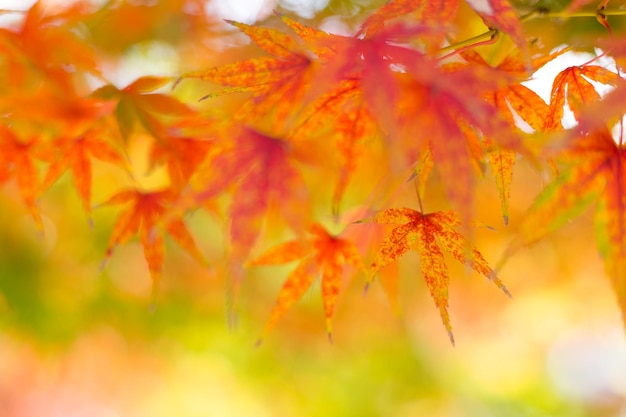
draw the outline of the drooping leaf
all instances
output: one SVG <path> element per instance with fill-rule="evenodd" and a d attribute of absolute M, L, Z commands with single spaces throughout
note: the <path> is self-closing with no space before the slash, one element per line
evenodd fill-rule
<path fill-rule="evenodd" d="M 150 168 L 160 165 L 165 165 L 169 174 L 170 188 L 174 190 L 182 191 L 187 185 L 191 177 L 204 162 L 211 150 L 216 147 L 211 121 L 201 121 L 191 118 L 180 122 L 155 132 L 155 143 L 150 154 Z"/>
<path fill-rule="evenodd" d="M 86 35 L 81 27 L 82 21 L 89 11 L 88 6 L 83 2 L 77 2 L 69 7 L 61 8 L 46 7 L 44 1 L 38 0 L 28 10 L 22 25 L 16 31 L 6 28 L 0 28 L 0 50 L 6 53 L 12 63 L 12 81 L 21 87 L 32 81 L 39 84 L 42 74 L 50 85 L 54 86 L 59 92 L 70 93 L 75 90 L 72 84 L 72 79 L 76 69 L 95 75 L 99 74 L 94 48 L 86 40 Z"/>
<path fill-rule="evenodd" d="M 39 142 L 38 138 L 31 138 L 25 139 L 21 138 L 10 129 L 5 127 L 0 127 L 0 183 L 4 182 L 11 178 L 15 178 L 23 200 L 40 232 L 43 232 L 43 224 L 39 207 L 37 201 L 39 186 L 37 165 L 35 159 Z"/>
<path fill-rule="evenodd" d="M 221 92 L 210 95 L 204 98 L 226 93 L 241 92 L 250 92 L 253 98 L 237 112 L 235 119 L 241 121 L 249 121 L 272 112 L 275 116 L 275 123 L 284 123 L 288 117 L 294 110 L 294 106 L 308 90 L 309 84 L 315 72 L 316 67 L 315 63 L 291 37 L 276 29 L 260 27 L 229 21 L 233 25 L 248 35 L 255 44 L 271 55 L 254 58 L 202 71 L 191 72 L 183 75 L 180 79 L 199 79 L 212 82 L 229 88 Z"/>
<path fill-rule="evenodd" d="M 341 80 L 338 86 L 311 103 L 303 112 L 300 119 L 291 134 L 292 140 L 300 142 L 311 136 L 315 141 L 324 128 L 330 128 L 329 138 L 333 141 L 336 154 L 339 158 L 338 180 L 335 186 L 332 197 L 332 210 L 334 217 L 338 216 L 342 199 L 354 171 L 358 165 L 360 157 L 364 150 L 364 143 L 380 135 L 376 121 L 364 100 L 358 79 Z"/>
<path fill-rule="evenodd" d="M 127 162 L 111 144 L 111 143 L 103 138 L 108 133 L 101 129 L 95 129 L 84 133 L 77 137 L 63 137 L 55 140 L 47 149 L 48 159 L 52 159 L 42 183 L 42 189 L 48 189 L 66 170 L 70 170 L 78 193 L 85 212 L 91 222 L 91 204 L 92 174 L 91 157 L 106 162 L 128 169 Z"/>
<path fill-rule="evenodd" d="M 234 185 L 234 192 L 230 206 L 232 258 L 238 262 L 243 262 L 257 240 L 264 216 L 271 205 L 275 206 L 280 212 L 286 224 L 297 230 L 301 230 L 307 226 L 310 211 L 308 193 L 303 179 L 295 163 L 289 143 L 279 138 L 272 137 L 248 127 L 232 125 L 230 129 L 232 136 L 228 142 L 223 142 L 223 148 L 210 156 L 197 171 L 190 182 L 191 188 L 188 199 L 198 204 L 214 198 L 228 188 Z"/>
<path fill-rule="evenodd" d="M 337 53 L 336 49 L 333 46 L 333 40 L 339 37 L 336 35 L 332 35 L 323 31 L 303 24 L 284 15 L 280 15 L 282 21 L 291 29 L 292 29 L 305 44 L 322 62 L 326 62 L 335 57 Z"/>
<path fill-rule="evenodd" d="M 511 82 L 498 90 L 485 92 L 484 97 L 498 109 L 499 113 L 508 123 L 511 128 L 521 132 L 528 127 L 536 132 L 542 132 L 549 113 L 548 105 L 533 91 L 520 83 L 527 79 L 527 68 L 520 51 L 506 56 L 495 68 L 512 76 Z M 513 177 L 513 170 L 518 151 L 525 149 L 521 148 L 509 148 L 500 146 L 490 137 L 486 137 L 482 140 L 484 152 L 474 153 L 473 156 L 483 160 L 484 154 L 494 176 L 499 194 L 504 223 L 508 225 L 509 211 L 510 187 Z M 475 50 L 467 50 L 459 54 L 469 63 L 485 66 L 489 65 Z M 549 61 L 543 57 L 531 61 L 532 67 L 535 71 Z M 567 48 L 548 55 L 553 59 L 564 52 Z"/>
<path fill-rule="evenodd" d="M 373 275 L 386 266 L 394 262 L 411 249 L 418 253 L 420 262 L 420 269 L 441 316 L 444 325 L 453 344 L 454 340 L 448 312 L 448 290 L 449 280 L 448 271 L 444 257 L 444 250 L 460 262 L 470 267 L 493 282 L 506 294 L 511 295 L 479 251 L 475 249 L 467 250 L 469 246 L 465 238 L 453 228 L 462 224 L 459 217 L 454 211 L 441 211 L 425 214 L 409 208 L 392 208 L 378 212 L 372 220 L 379 224 L 398 224 L 383 241 L 371 265 Z"/>
<path fill-rule="evenodd" d="M 524 152 L 524 147 L 515 131 L 505 120 L 494 105 L 483 99 L 485 92 L 480 85 L 482 80 L 466 72 L 455 72 L 449 73 L 441 73 L 442 79 L 447 79 L 451 84 L 447 86 L 442 84 L 436 79 L 427 79 L 420 82 L 408 79 L 402 90 L 403 96 L 400 102 L 401 113 L 407 118 L 400 124 L 405 127 L 407 140 L 412 139 L 413 144 L 421 145 L 418 149 L 428 146 L 432 154 L 435 169 L 442 177 L 448 197 L 461 214 L 465 225 L 469 224 L 472 214 L 474 197 L 472 191 L 476 163 L 474 157 L 476 145 L 481 142 L 483 137 L 496 138 L 498 147 Z M 459 95 L 460 91 L 454 91 L 450 86 L 465 86 L 473 83 L 471 96 Z M 414 155 L 414 162 L 419 156 L 413 151 L 404 150 L 405 154 Z M 470 104 L 465 100 L 477 98 L 476 103 Z M 437 94 L 430 94 L 433 88 L 437 88 Z M 492 88 L 498 88 L 495 83 Z M 475 78 L 471 82 L 468 78 Z M 487 119 L 489 113 L 492 117 Z M 453 81 L 456 76 L 460 77 Z"/>
<path fill-rule="evenodd" d="M 496 182 L 496 186 L 498 190 L 504 224 L 508 226 L 509 218 L 510 187 L 513 177 L 513 169 L 517 156 L 514 151 L 499 148 L 493 144 L 493 142 L 487 139 L 485 142 L 487 149 L 487 158 Z"/>
<path fill-rule="evenodd" d="M 145 192 L 137 189 L 129 189 L 118 192 L 100 206 L 124 204 L 131 204 L 128 208 L 120 214 L 114 226 L 107 248 L 104 263 L 110 259 L 116 247 L 127 243 L 134 235 L 138 233 L 153 282 L 153 297 L 157 293 L 161 278 L 164 255 L 164 237 L 165 233 L 169 234 L 184 250 L 201 263 L 205 263 L 204 257 L 196 245 L 183 220 L 170 218 L 166 224 L 162 223 L 164 215 L 168 209 L 178 198 L 177 194 L 168 189 L 160 191 Z"/>
<path fill-rule="evenodd" d="M 546 129 L 551 130 L 558 130 L 562 129 L 562 122 L 566 105 L 572 111 L 576 120 L 580 119 L 580 114 L 584 104 L 590 103 L 600 99 L 600 95 L 590 80 L 604 84 L 611 84 L 616 83 L 619 78 L 617 74 L 603 67 L 592 65 L 585 65 L 583 66 L 569 67 L 560 72 L 554 80 L 551 95 L 549 116 L 545 125 Z"/>
<path fill-rule="evenodd" d="M 544 189 L 529 209 L 519 228 L 518 234 L 508 247 L 500 265 L 513 254 L 523 247 L 536 242 L 577 216 L 594 202 L 598 202 L 596 210 L 596 233 L 599 251 L 604 261 L 607 272 L 612 281 L 622 312 L 626 314 L 626 293 L 624 289 L 624 278 L 626 274 L 626 265 L 623 260 L 626 249 L 626 209 L 625 200 L 626 188 L 624 182 L 626 171 L 626 161 L 623 144 L 616 142 L 608 129 L 604 128 L 596 131 L 576 135 L 567 148 L 556 157 L 557 161 L 565 165 L 557 178 Z"/>
<path fill-rule="evenodd" d="M 322 296 L 326 321 L 326 329 L 330 340 L 332 341 L 332 317 L 343 282 L 343 265 L 350 265 L 356 268 L 363 269 L 362 259 L 354 243 L 330 234 L 320 225 L 316 223 L 311 226 L 309 232 L 312 236 L 307 239 L 289 241 L 270 250 L 256 259 L 252 261 L 250 265 L 275 265 L 300 260 L 299 264 L 290 274 L 280 290 L 276 304 L 268 321 L 265 326 L 261 336 L 261 341 L 292 305 L 303 296 L 306 291 L 312 284 L 317 274 L 321 274 L 321 282 Z"/>
<path fill-rule="evenodd" d="M 145 76 L 137 79 L 132 83 L 121 89 L 111 85 L 104 86 L 94 92 L 93 96 L 100 99 L 117 101 L 115 113 L 120 131 L 124 138 L 128 137 L 135 127 L 135 122 L 139 122 L 150 134 L 157 135 L 162 129 L 162 125 L 166 119 L 182 119 L 194 117 L 192 109 L 174 97 L 155 91 L 172 81 L 166 77 Z"/>

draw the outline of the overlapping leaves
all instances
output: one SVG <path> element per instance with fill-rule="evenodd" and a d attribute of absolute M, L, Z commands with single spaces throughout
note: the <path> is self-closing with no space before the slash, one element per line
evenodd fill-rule
<path fill-rule="evenodd" d="M 521 127 L 540 134 L 561 131 L 569 108 L 582 129 L 549 146 L 564 146 L 556 159 L 563 171 L 535 201 L 507 255 L 539 239 L 596 201 L 597 243 L 622 305 L 626 311 L 626 227 L 623 146 L 605 127 L 588 121 L 607 111 L 617 119 L 623 111 L 623 81 L 617 73 L 592 63 L 565 69 L 556 77 L 548 104 L 523 84 L 531 71 L 560 54 L 551 52 L 531 61 L 521 21 L 507 0 L 467 1 L 485 23 L 486 34 L 507 33 L 517 47 L 497 65 L 490 65 L 467 43 L 455 46 L 452 26 L 462 20 L 458 0 L 391 0 L 368 17 L 353 36 L 340 36 L 310 27 L 286 16 L 278 16 L 279 28 L 228 22 L 248 37 L 264 55 L 182 75 L 182 79 L 200 79 L 220 86 L 204 99 L 244 92 L 238 111 L 215 118 L 202 114 L 163 90 L 172 78 L 144 75 L 122 89 L 110 84 L 91 92 L 87 75 L 102 80 L 96 52 L 88 43 L 91 26 L 83 24 L 90 10 L 82 3 L 55 14 L 38 0 L 14 29 L 0 29 L 1 68 L 6 93 L 0 101 L 0 183 L 15 182 L 20 196 L 39 228 L 44 228 L 37 198 L 66 171 L 70 171 L 84 210 L 91 215 L 92 160 L 100 160 L 130 170 L 123 154 L 137 132 L 152 136 L 147 166 L 166 166 L 166 183 L 152 192 L 137 188 L 119 190 L 104 205 L 125 205 L 113 229 L 105 258 L 138 234 L 153 281 L 159 283 L 164 257 L 164 235 L 170 235 L 194 257 L 203 260 L 183 220 L 184 211 L 227 200 L 231 264 L 243 265 L 263 232 L 264 220 L 272 213 L 299 236 L 252 261 L 253 266 L 300 261 L 282 287 L 262 337 L 320 275 L 328 331 L 343 281 L 343 266 L 363 267 L 355 242 L 330 234 L 314 220 L 327 206 L 313 204 L 311 183 L 332 187 L 330 207 L 336 221 L 341 219 L 352 180 L 367 171 L 372 182 L 387 177 L 391 194 L 404 191 L 395 186 L 415 170 L 419 198 L 424 197 L 430 171 L 435 170 L 455 211 L 421 212 L 406 208 L 382 210 L 372 219 L 375 223 L 396 225 L 375 253 L 371 268 L 373 275 L 412 249 L 418 252 L 422 273 L 452 341 L 447 295 L 449 279 L 444 253 L 468 265 L 509 294 L 479 251 L 473 249 L 468 227 L 473 217 L 475 174 L 489 164 L 495 176 L 506 224 L 514 160 L 527 153 Z M 588 105 L 601 99 L 596 84 L 622 85 L 590 112 Z M 349 202 L 363 206 L 381 203 L 373 192 L 368 201 Z M 116 12 L 115 6 L 104 5 L 100 17 Z M 358 188 L 372 191 L 376 185 L 363 181 Z M 460 55 L 441 59 L 442 48 Z M 138 8 L 133 5 L 116 10 L 125 13 Z M 619 58 L 624 46 L 612 45 Z M 549 143 L 554 137 L 546 134 L 542 139 Z M 177 7 L 168 1 L 163 10 Z"/>

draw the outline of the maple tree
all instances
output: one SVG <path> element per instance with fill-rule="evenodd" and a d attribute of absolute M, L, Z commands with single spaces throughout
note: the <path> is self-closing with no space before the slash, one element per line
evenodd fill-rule
<path fill-rule="evenodd" d="M 138 235 L 152 280 L 157 308 L 159 283 L 176 277 L 162 276 L 167 235 L 202 264 L 222 264 L 233 289 L 233 310 L 239 307 L 238 291 L 255 267 L 300 261 L 282 285 L 262 338 L 319 277 L 328 332 L 342 291 L 353 291 L 355 277 L 368 286 L 382 270 L 413 248 L 418 254 L 421 273 L 453 343 L 451 320 L 448 313 L 449 276 L 445 253 L 487 278 L 511 296 L 497 272 L 516 251 L 541 239 L 595 203 L 597 246 L 622 310 L 626 314 L 626 181 L 622 118 L 626 110 L 626 87 L 621 72 L 625 56 L 621 2 L 576 0 L 567 5 L 548 1 L 539 5 L 501 0 L 394 0 L 372 5 L 348 31 L 323 30 L 294 16 L 278 12 L 255 24 L 218 20 L 201 1 L 161 1 L 149 6 L 123 2 L 101 5 L 77 1 L 66 7 L 49 7 L 41 0 L 24 11 L 3 10 L 19 19 L 0 30 L 1 69 L 5 88 L 0 101 L 3 117 L 0 133 L 0 184 L 16 184 L 22 203 L 40 232 L 44 233 L 41 203 L 68 170 L 89 222 L 93 216 L 94 163 L 119 172 L 107 198 L 96 202 L 96 208 L 126 204 L 111 231 L 104 259 L 114 256 L 114 249 Z M 474 245 L 474 225 L 482 223 L 476 214 L 476 186 L 490 170 L 495 181 L 504 224 L 518 233 L 494 270 Z M 160 38 L 177 47 L 181 70 L 173 75 L 146 74 L 121 85 L 106 71 L 124 50 L 144 37 Z M 519 158 L 537 167 L 550 164 L 554 176 L 517 224 L 510 222 L 511 185 Z M 203 253 L 186 223 L 186 214 L 205 209 L 221 221 L 227 254 Z M 593 53 L 587 63 L 563 69 L 554 79 L 548 103 L 525 84 L 539 68 L 572 51 Z M 545 28 L 570 19 L 597 20 L 595 29 L 576 37 Z M 439 188 L 445 193 L 445 209 L 431 212 L 423 210 Z M 146 13 L 150 14 L 108 39 L 103 35 L 118 23 Z M 227 46 L 228 39 L 240 33 L 253 43 L 241 48 Z M 219 40 L 224 59 L 214 54 L 205 39 Z M 157 30 L 169 17 L 180 25 L 177 29 Z M 392 300 L 399 276 L 384 286 Z M 266 246 L 272 237 L 287 240 L 270 250 Z M 161 169 L 160 180 L 142 179 Z M 138 142 L 148 142 L 148 150 L 136 151 Z M 371 223 L 395 226 L 381 232 Z"/>

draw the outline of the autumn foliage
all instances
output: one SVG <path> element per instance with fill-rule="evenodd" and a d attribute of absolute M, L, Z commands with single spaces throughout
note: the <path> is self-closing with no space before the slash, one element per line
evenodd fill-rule
<path fill-rule="evenodd" d="M 154 287 L 152 299 L 158 309 L 160 282 L 177 278 L 162 274 L 168 238 L 201 263 L 224 272 L 233 311 L 238 308 L 238 295 L 249 274 L 265 266 L 296 262 L 279 292 L 261 338 L 319 278 L 328 335 L 332 332 L 331 320 L 343 292 L 373 287 L 381 273 L 411 250 L 417 252 L 421 273 L 452 342 L 452 321 L 448 312 L 449 261 L 459 261 L 511 296 L 497 271 L 519 250 L 540 240 L 593 204 L 598 249 L 622 310 L 626 313 L 626 179 L 622 119 L 626 109 L 626 88 L 620 71 L 626 54 L 621 26 L 619 4 L 581 1 L 535 7 L 505 0 L 394 0 L 374 5 L 337 32 L 318 29 L 320 23 L 277 12 L 255 25 L 217 19 L 203 1 L 109 2 L 100 7 L 83 1 L 64 7 L 48 7 L 40 0 L 27 10 L 2 12 L 17 19 L 0 30 L 1 69 L 4 89 L 0 98 L 0 181 L 8 194 L 14 188 L 39 231 L 45 234 L 42 205 L 57 182 L 68 174 L 79 198 L 66 204 L 81 204 L 89 225 L 95 210 L 118 210 L 99 274 L 118 247 L 136 238 L 141 244 Z M 476 186 L 490 170 L 497 192 L 503 227 L 514 227 L 516 236 L 499 259 L 487 260 L 474 245 L 475 228 L 484 226 L 476 214 Z M 173 75 L 146 74 L 120 85 L 110 70 L 128 47 L 150 38 L 174 45 L 180 69 Z M 521 221 L 510 223 L 511 183 L 520 159 L 552 175 Z M 563 69 L 554 79 L 548 103 L 525 84 L 538 69 L 569 52 L 591 52 L 597 57 L 584 64 Z M 226 253 L 203 253 L 184 217 L 199 210 L 207 211 L 223 225 L 224 233 L 211 238 L 225 242 Z M 94 163 L 116 172 L 107 197 L 93 202 L 93 189 L 100 186 L 94 175 Z M 595 29 L 568 37 L 553 29 L 570 19 L 594 21 Z M 442 189 L 447 207 L 429 212 L 429 198 Z M 400 277 L 394 274 L 384 286 L 393 302 Z M 161 172 L 157 180 L 143 181 L 147 173 Z M 613 66 L 600 65 L 599 58 L 614 62 Z M 137 142 L 149 144 L 137 152 Z"/>

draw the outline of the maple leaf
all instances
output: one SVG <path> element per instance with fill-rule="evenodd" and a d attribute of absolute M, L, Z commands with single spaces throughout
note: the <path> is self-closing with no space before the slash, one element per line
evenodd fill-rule
<path fill-rule="evenodd" d="M 615 73 L 603 67 L 592 65 L 585 65 L 566 68 L 558 74 L 554 81 L 551 93 L 549 118 L 546 121 L 545 128 L 549 130 L 558 130 L 562 129 L 562 121 L 564 114 L 565 105 L 572 111 L 576 120 L 580 118 L 581 109 L 586 104 L 600 99 L 600 95 L 590 80 L 605 84 L 613 84 L 617 83 L 619 76 Z"/>
<path fill-rule="evenodd" d="M 333 40 L 340 38 L 340 37 L 312 27 L 303 24 L 282 14 L 277 14 L 286 25 L 295 32 L 298 36 L 315 55 L 321 62 L 326 62 L 337 56 L 337 50 L 333 46 Z"/>
<path fill-rule="evenodd" d="M 511 297 L 509 292 L 479 251 L 475 249 L 467 250 L 469 245 L 465 238 L 453 228 L 462 224 L 459 217 L 454 211 L 441 211 L 424 214 L 418 211 L 408 208 L 391 208 L 377 213 L 371 221 L 380 224 L 398 224 L 383 241 L 373 260 L 371 267 L 372 276 L 386 266 L 394 262 L 411 249 L 418 253 L 422 275 L 440 313 L 444 325 L 453 345 L 454 341 L 448 310 L 448 292 L 449 280 L 448 271 L 444 257 L 444 250 L 460 262 L 470 267 L 493 282 L 506 294 Z"/>
<path fill-rule="evenodd" d="M 338 86 L 311 103 L 303 112 L 296 126 L 290 134 L 291 140 L 300 142 L 308 135 L 312 136 L 316 141 L 321 127 L 327 126 L 329 121 L 332 121 L 332 130 L 328 138 L 334 142 L 335 153 L 339 158 L 339 173 L 332 197 L 332 210 L 334 217 L 338 216 L 342 198 L 350 181 L 352 174 L 358 165 L 359 159 L 365 148 L 364 142 L 372 138 L 380 135 L 377 123 L 364 100 L 358 77 L 341 81 Z"/>
<path fill-rule="evenodd" d="M 44 190 L 50 187 L 66 170 L 70 170 L 84 210 L 91 223 L 91 206 L 92 172 L 91 157 L 106 162 L 128 169 L 128 163 L 112 145 L 102 137 L 106 137 L 106 130 L 94 128 L 76 137 L 63 137 L 55 140 L 47 150 L 45 158 L 51 161 L 41 186 Z"/>
<path fill-rule="evenodd" d="M 57 13 L 53 14 L 49 13 L 52 8 L 47 8 L 42 0 L 36 2 L 30 7 L 20 28 L 16 31 L 0 27 L 0 48 L 10 57 L 12 65 L 12 80 L 20 85 L 28 80 L 27 75 L 31 73 L 36 84 L 40 82 L 39 75 L 43 75 L 61 91 L 68 92 L 74 90 L 72 83 L 72 74 L 77 68 L 89 73 L 99 75 L 97 68 L 94 50 L 81 36 L 80 23 L 88 11 L 84 2 L 79 2 L 60 11 L 56 9 Z M 36 73 L 30 72 L 36 68 Z"/>
<path fill-rule="evenodd" d="M 261 227 L 264 214 L 272 203 L 279 209 L 286 223 L 296 230 L 302 230 L 308 221 L 309 213 L 309 200 L 307 188 L 301 175 L 295 165 L 290 144 L 282 139 L 269 136 L 246 126 L 231 125 L 228 132 L 232 137 L 222 142 L 221 148 L 209 156 L 190 181 L 190 190 L 182 199 L 193 204 L 201 204 L 215 197 L 233 185 L 235 189 L 230 206 L 232 257 L 237 263 L 245 259 L 256 241 Z"/>
<path fill-rule="evenodd" d="M 548 105 L 533 91 L 520 83 L 527 79 L 526 70 L 526 65 L 520 51 L 505 56 L 507 57 L 494 68 L 514 77 L 511 81 L 518 78 L 520 82 L 512 82 L 497 90 L 485 92 L 483 95 L 488 102 L 493 104 L 511 127 L 520 131 L 518 118 L 524 121 L 535 131 L 542 132 L 549 113 Z M 513 169 L 517 155 L 516 150 L 500 146 L 491 137 L 485 137 L 483 141 L 488 163 L 494 176 L 499 194 L 504 223 L 508 226 L 509 212 L 510 188 L 513 177 Z M 467 50 L 460 53 L 463 58 L 470 63 L 489 67 L 486 61 L 475 50 Z M 566 48 L 546 56 L 531 61 L 532 68 L 535 70 L 565 52 Z M 471 155 L 480 162 L 484 159 L 483 152 L 480 147 L 478 152 Z M 464 129 L 467 134 L 472 134 L 471 129 Z M 453 65 L 449 66 L 451 70 L 459 65 Z M 472 139 L 474 135 L 467 139 Z"/>
<path fill-rule="evenodd" d="M 250 120 L 273 111 L 276 123 L 283 123 L 294 110 L 294 106 L 302 97 L 307 90 L 316 68 L 315 63 L 308 54 L 303 51 L 294 38 L 276 29 L 253 26 L 231 21 L 226 21 L 242 31 L 257 45 L 272 56 L 254 58 L 204 71 L 198 71 L 185 74 L 180 79 L 194 78 L 213 82 L 230 88 L 220 92 L 203 97 L 203 99 L 226 93 L 241 92 L 248 92 L 252 94 L 252 99 L 237 112 L 236 120 Z"/>
<path fill-rule="evenodd" d="M 523 247 L 534 243 L 541 239 L 578 215 L 593 202 L 597 202 L 596 215 L 596 234 L 600 253 L 604 261 L 607 272 L 612 281 L 622 312 L 626 317 L 626 235 L 626 157 L 624 145 L 615 141 L 607 127 L 585 134 L 577 134 L 568 146 L 557 156 L 556 160 L 566 165 L 558 177 L 541 192 L 529 209 L 521 223 L 517 235 L 507 248 L 501 261 L 500 266 L 511 256 Z"/>
<path fill-rule="evenodd" d="M 477 67 L 469 71 L 444 72 L 445 70 L 432 69 L 432 73 L 427 75 L 428 70 L 424 71 L 414 78 L 407 76 L 401 92 L 402 96 L 399 105 L 402 119 L 396 124 L 403 127 L 402 136 L 419 151 L 428 145 L 436 169 L 442 177 L 448 197 L 461 214 L 466 225 L 470 223 L 474 199 L 472 193 L 474 162 L 472 156 L 476 142 L 481 142 L 480 137 L 493 138 L 499 148 L 524 152 L 524 146 L 518 135 L 501 115 L 496 106 L 483 98 L 486 91 L 499 89 L 497 78 L 503 76 L 492 73 L 493 69 Z M 406 148 L 402 151 L 415 162 L 419 155 L 411 148 Z M 492 74 L 491 82 L 484 81 Z M 436 78 L 435 73 L 439 73 L 441 78 Z M 431 94 L 434 89 L 438 94 Z"/>
<path fill-rule="evenodd" d="M 182 191 L 187 185 L 191 177 L 204 162 L 211 150 L 218 147 L 216 139 L 217 131 L 212 120 L 196 117 L 182 119 L 168 126 L 155 126 L 154 137 L 155 141 L 149 155 L 149 170 L 161 165 L 165 165 L 169 174 L 170 188 L 174 190 Z"/>
<path fill-rule="evenodd" d="M 373 36 L 383 31 L 387 23 L 398 18 L 410 16 L 412 20 L 426 23 L 433 22 L 440 25 L 444 25 L 452 22 L 456 15 L 458 7 L 458 0 L 391 0 L 378 9 L 364 21 L 356 35 L 369 37 Z"/>
<path fill-rule="evenodd" d="M 38 171 L 34 157 L 38 154 L 37 147 L 40 141 L 36 138 L 22 139 L 10 129 L 5 127 L 0 127 L 0 183 L 7 181 L 11 176 L 15 177 L 19 189 L 23 200 L 40 232 L 43 232 L 43 223 L 37 201 L 38 191 Z"/>
<path fill-rule="evenodd" d="M 162 223 L 164 215 L 168 209 L 178 198 L 177 194 L 168 189 L 159 191 L 146 192 L 136 189 L 126 189 L 116 194 L 99 206 L 104 206 L 131 203 L 130 207 L 120 214 L 114 226 L 107 248 L 103 267 L 113 254 L 116 247 L 129 241 L 131 237 L 138 233 L 153 282 L 153 298 L 157 294 L 160 282 L 162 266 L 164 258 L 164 233 L 166 232 L 188 253 L 202 264 L 206 263 L 202 254 L 195 243 L 183 220 L 179 218 L 168 218 L 168 222 Z"/>
<path fill-rule="evenodd" d="M 352 242 L 332 235 L 319 224 L 315 222 L 308 232 L 313 236 L 308 239 L 293 240 L 282 244 L 274 248 L 252 261 L 249 265 L 275 265 L 300 260 L 299 264 L 290 274 L 280 290 L 276 304 L 264 328 L 259 342 L 263 339 L 292 305 L 303 296 L 306 291 L 312 284 L 318 272 L 321 272 L 321 286 L 326 322 L 326 330 L 332 343 L 332 318 L 339 293 L 342 286 L 343 276 L 342 271 L 344 265 L 350 265 L 356 268 L 364 269 L 363 263 L 356 245 Z"/>
<path fill-rule="evenodd" d="M 511 76 L 510 82 L 497 90 L 485 93 L 485 98 L 494 104 L 511 126 L 517 126 L 516 116 L 520 118 L 536 131 L 542 131 L 549 112 L 547 104 L 532 90 L 520 83 L 528 79 L 526 62 L 520 51 L 518 50 L 506 56 L 494 69 Z M 546 56 L 542 56 L 531 61 L 532 70 L 535 71 L 569 50 L 569 48 L 564 48 Z M 486 67 L 490 66 L 475 50 L 468 50 L 460 53 L 463 58 L 470 63 L 476 64 Z"/>
<path fill-rule="evenodd" d="M 320 87 L 317 83 L 313 89 L 324 91 L 328 86 L 338 85 L 318 103 L 311 107 L 322 112 L 325 102 L 344 103 L 339 97 L 343 94 L 352 96 L 365 103 L 364 109 L 375 118 L 375 122 L 389 142 L 386 147 L 390 149 L 391 165 L 395 169 L 402 170 L 413 164 L 419 150 L 428 142 L 432 143 L 433 153 L 439 169 L 449 181 L 445 182 L 450 197 L 458 207 L 462 207 L 469 223 L 471 208 L 471 171 L 466 142 L 456 139 L 464 137 L 458 121 L 463 118 L 477 130 L 497 136 L 499 143 L 520 147 L 518 140 L 506 128 L 495 107 L 484 102 L 477 93 L 488 86 L 496 87 L 503 79 L 493 71 L 463 71 L 453 74 L 443 71 L 437 62 L 419 51 L 400 45 L 413 36 L 441 33 L 441 29 L 424 25 L 412 27 L 397 25 L 386 28 L 367 38 L 332 37 L 332 44 L 338 58 L 323 66 L 325 76 Z M 362 91 L 349 90 L 345 85 L 351 85 Z M 359 122 L 367 122 L 367 117 L 358 117 Z M 355 161 L 354 156 L 347 161 Z M 423 132 L 429 132 L 428 137 Z"/>
<path fill-rule="evenodd" d="M 6 94 L 0 97 L 0 112 L 10 119 L 13 125 L 17 124 L 29 126 L 35 126 L 35 130 L 39 132 L 43 130 L 50 132 L 51 136 L 72 135 L 77 135 L 111 114 L 114 108 L 114 103 L 106 102 L 92 98 L 84 98 L 67 91 L 60 92 L 46 84 L 42 84 L 31 90 L 26 94 L 21 90 L 7 90 Z"/>
<path fill-rule="evenodd" d="M 126 139 L 133 131 L 135 120 L 139 121 L 144 128 L 152 135 L 157 135 L 163 130 L 162 123 L 163 118 L 176 119 L 190 118 L 195 115 L 189 107 L 174 97 L 164 94 L 154 92 L 171 81 L 168 77 L 143 76 L 120 90 L 112 85 L 106 85 L 91 93 L 94 97 L 106 100 L 117 100 L 115 113 L 121 134 Z"/>

